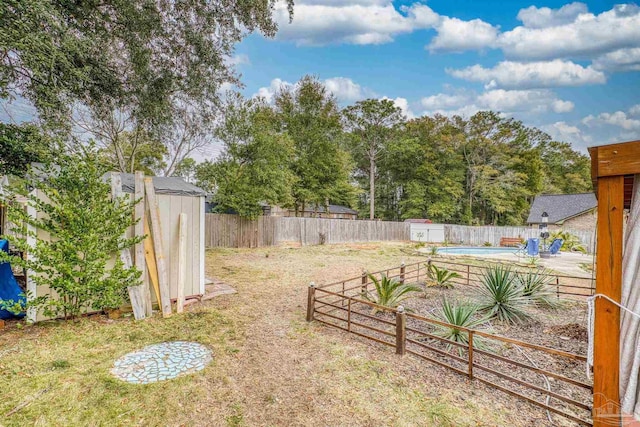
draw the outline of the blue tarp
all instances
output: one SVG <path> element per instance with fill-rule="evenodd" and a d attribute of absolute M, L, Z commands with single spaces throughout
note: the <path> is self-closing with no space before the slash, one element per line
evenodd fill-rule
<path fill-rule="evenodd" d="M 0 264 L 0 300 L 7 301 L 20 302 L 24 307 L 25 301 L 24 293 L 17 282 L 13 274 L 10 264 L 6 262 Z M 25 316 L 22 314 L 17 316 L 8 311 L 0 309 L 0 319 L 7 319 Z M 0 240 L 0 249 L 6 253 L 8 250 L 9 245 L 7 240 Z"/>

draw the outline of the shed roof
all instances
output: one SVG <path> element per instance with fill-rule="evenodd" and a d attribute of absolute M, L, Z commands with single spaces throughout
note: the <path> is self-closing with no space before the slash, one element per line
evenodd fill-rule
<path fill-rule="evenodd" d="M 163 194 L 183 196 L 190 196 L 195 197 L 206 196 L 206 192 L 200 188 L 187 182 L 182 177 L 160 177 L 154 176 L 152 178 L 156 194 Z M 122 191 L 129 193 L 135 193 L 135 177 L 133 174 L 121 173 L 122 181 Z M 103 176 L 103 178 L 107 179 L 110 177 L 111 171 Z"/>
<path fill-rule="evenodd" d="M 594 193 L 582 193 L 578 194 L 542 195 L 536 196 L 531 206 L 530 212 L 527 221 L 530 224 L 537 224 L 541 223 L 541 217 L 543 212 L 547 212 L 549 216 L 549 224 L 555 224 L 576 216 L 589 211 L 597 207 L 597 201 Z"/>

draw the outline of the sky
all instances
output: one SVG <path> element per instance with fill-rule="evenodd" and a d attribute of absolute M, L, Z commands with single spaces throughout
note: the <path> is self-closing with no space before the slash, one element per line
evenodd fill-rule
<path fill-rule="evenodd" d="M 278 4 L 274 11 L 280 29 L 273 40 L 254 33 L 237 45 L 235 57 L 231 58 L 244 86 L 238 89 L 247 96 L 263 96 L 269 101 L 279 88 L 293 84 L 306 74 L 316 75 L 333 92 L 343 106 L 367 98 L 390 98 L 410 118 L 437 113 L 469 117 L 479 110 L 494 110 L 546 131 L 556 139 L 569 142 L 581 152 L 589 146 L 640 139 L 640 5 L 632 3 L 618 4 L 607 1 L 573 2 L 530 0 L 497 1 L 437 0 L 420 1 L 360 0 L 298 0 L 295 5 L 293 21 L 289 22 L 285 4 Z M 0 108 L 0 120 L 28 115 L 30 109 L 18 101 Z M 203 157 L 215 156 L 220 148 L 212 148 Z"/>

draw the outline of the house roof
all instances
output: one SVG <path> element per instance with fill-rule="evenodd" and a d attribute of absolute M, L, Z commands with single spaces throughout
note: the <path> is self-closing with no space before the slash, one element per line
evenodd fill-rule
<path fill-rule="evenodd" d="M 328 206 L 330 214 L 350 214 L 357 215 L 358 211 L 345 206 L 338 205 L 334 205 L 330 204 Z M 315 205 L 307 205 L 304 210 L 306 212 L 312 212 L 325 213 L 325 206 L 320 205 L 316 207 Z"/>
<path fill-rule="evenodd" d="M 580 194 L 542 195 L 536 196 L 531 206 L 529 215 L 527 221 L 530 224 L 537 224 L 541 223 L 541 217 L 543 212 L 547 212 L 549 216 L 549 224 L 555 224 L 589 211 L 597 207 L 597 201 L 594 193 L 582 193 Z"/>
<path fill-rule="evenodd" d="M 189 196 L 198 197 L 208 195 L 205 191 L 194 185 L 187 182 L 182 178 L 178 177 L 160 177 L 154 176 L 152 178 L 156 194 L 163 194 L 183 196 Z M 135 189 L 135 177 L 133 174 L 121 173 L 122 181 L 122 191 L 129 193 L 134 193 Z M 105 180 L 110 177 L 111 171 L 103 176 Z"/>

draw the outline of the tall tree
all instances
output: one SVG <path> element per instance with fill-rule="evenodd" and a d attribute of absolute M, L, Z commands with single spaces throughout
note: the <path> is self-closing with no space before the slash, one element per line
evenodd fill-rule
<path fill-rule="evenodd" d="M 112 111 L 128 107 L 138 122 L 154 124 L 171 122 L 175 105 L 190 105 L 194 110 L 217 102 L 219 89 L 223 83 L 236 83 L 237 79 L 228 60 L 233 53 L 235 44 L 250 32 L 257 31 L 269 37 L 276 35 L 277 26 L 272 17 L 276 0 L 254 1 L 166 1 L 144 0 L 65 1 L 59 0 L 3 0 L 0 7 L 0 97 L 21 95 L 33 102 L 42 117 L 68 123 L 70 108 L 76 102 L 91 106 L 98 111 Z M 293 12 L 293 0 L 286 0 L 291 17 Z"/>
<path fill-rule="evenodd" d="M 343 114 L 346 130 L 351 132 L 352 151 L 354 158 L 358 160 L 358 166 L 369 175 L 369 195 L 370 207 L 369 214 L 371 219 L 375 219 L 375 191 L 376 163 L 385 152 L 394 135 L 395 128 L 405 120 L 401 110 L 390 100 L 367 99 L 363 101 L 358 101 L 354 106 L 350 106 L 344 109 Z"/>
<path fill-rule="evenodd" d="M 298 212 L 311 204 L 317 207 L 333 203 L 351 205 L 356 195 L 356 190 L 349 179 L 352 166 L 348 153 L 341 148 L 343 133 L 339 110 L 335 98 L 318 79 L 311 76 L 305 76 L 292 88 L 282 88 L 275 97 L 276 110 L 284 132 L 289 135 L 294 144 L 294 152 L 291 163 L 291 168 L 296 178 L 292 190 L 294 209 Z"/>
<path fill-rule="evenodd" d="M 196 167 L 196 182 L 202 187 L 214 193 L 214 201 L 218 204 L 217 211 L 233 211 L 244 217 L 255 218 L 262 213 L 262 203 L 277 205 L 287 205 L 291 203 L 291 186 L 294 178 L 288 165 L 293 152 L 293 144 L 288 135 L 279 132 L 277 120 L 273 110 L 259 100 L 246 101 L 240 98 L 234 98 L 226 109 L 224 122 L 217 132 L 217 136 L 224 144 L 224 149 L 219 159 L 214 162 L 203 162 Z"/>

